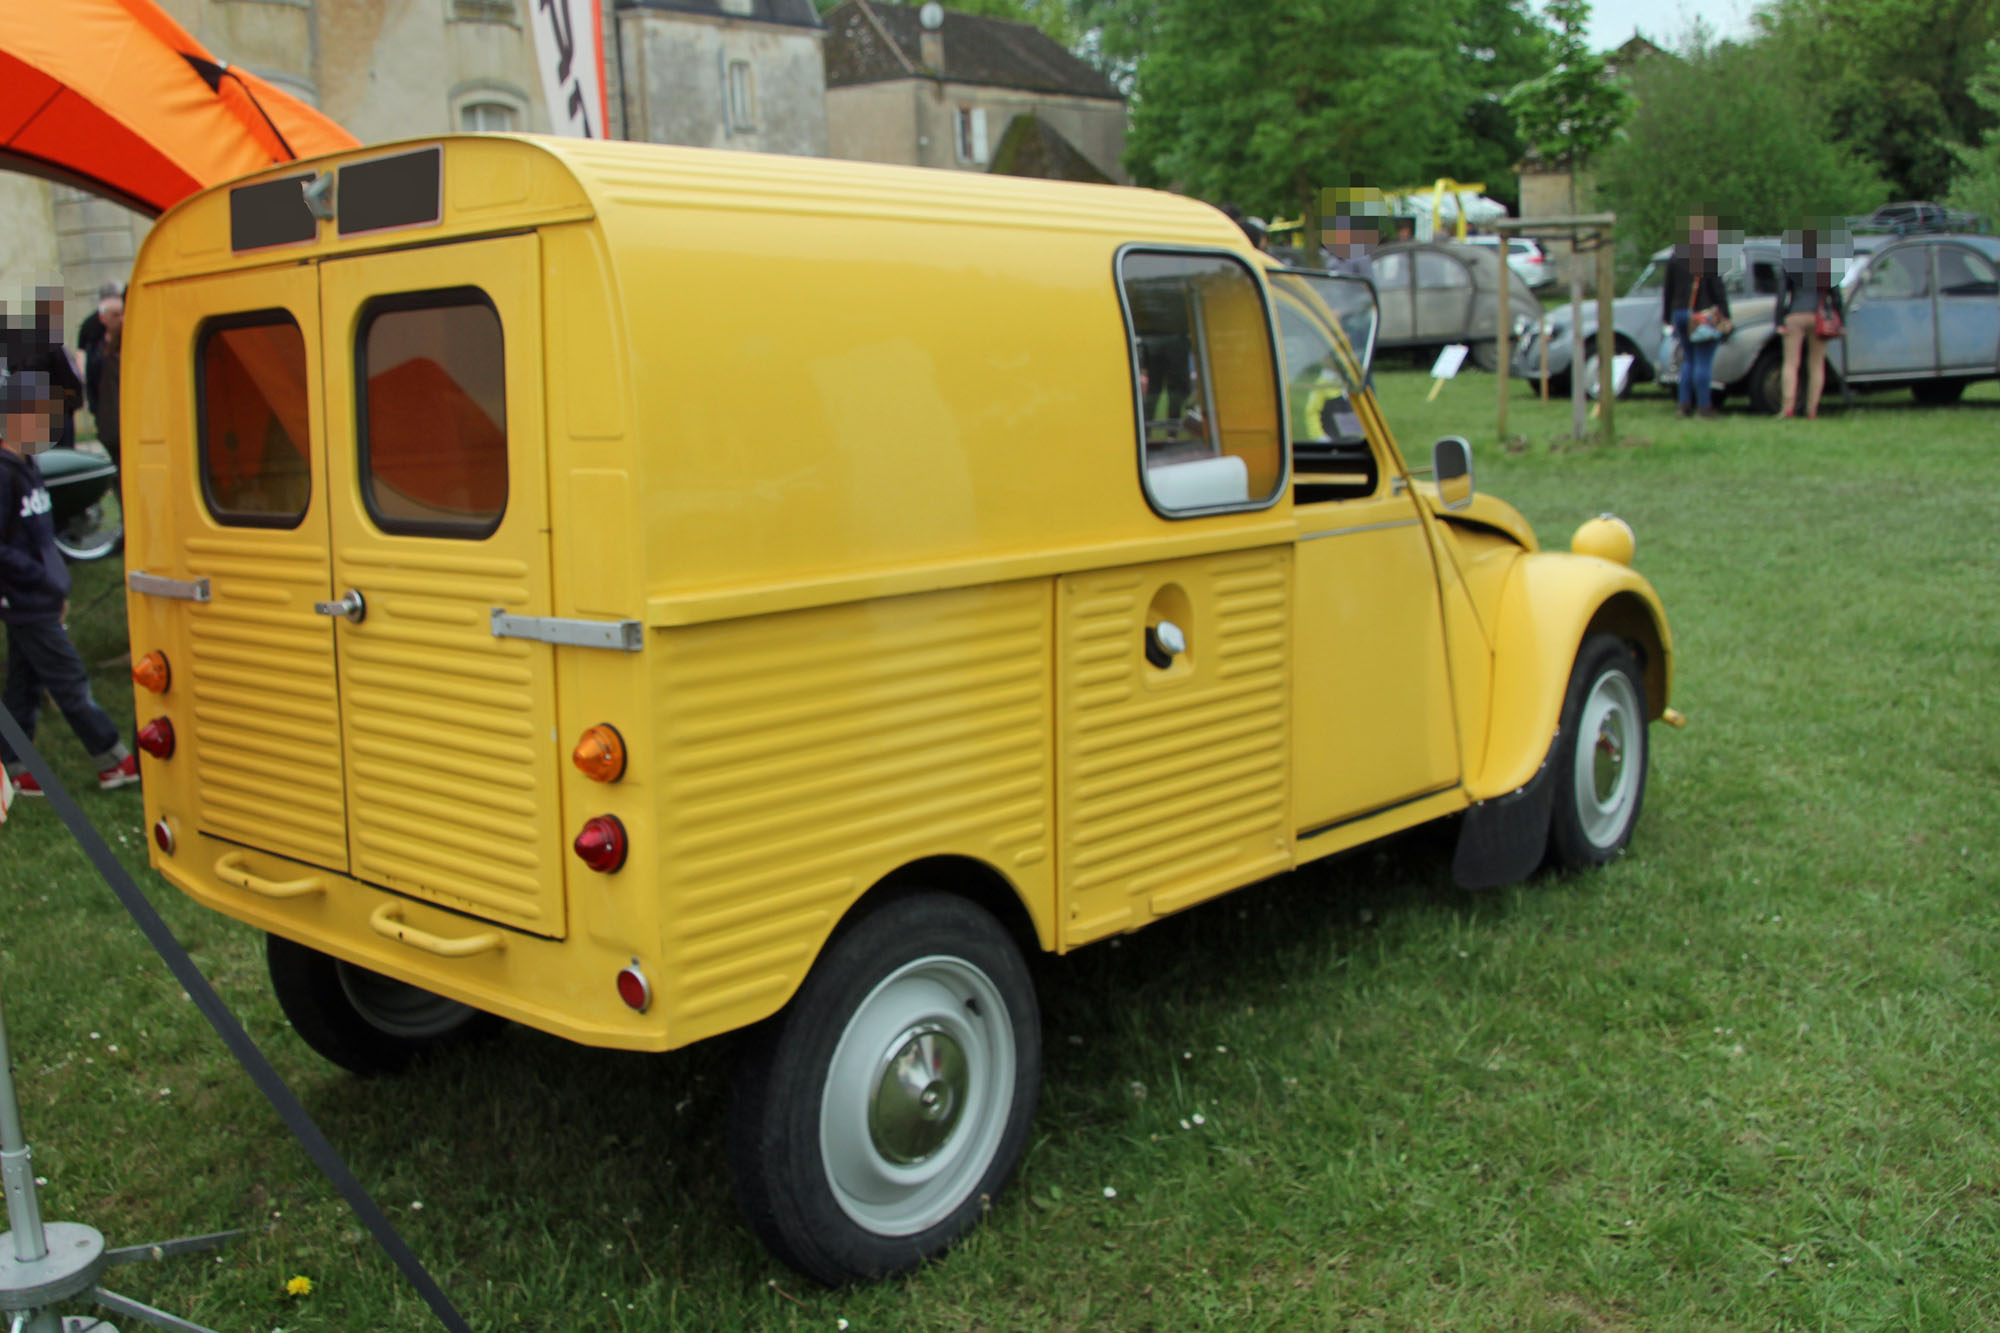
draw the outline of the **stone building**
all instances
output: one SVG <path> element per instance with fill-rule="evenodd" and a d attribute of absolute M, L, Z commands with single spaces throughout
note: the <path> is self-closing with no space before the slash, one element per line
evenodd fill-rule
<path fill-rule="evenodd" d="M 245 67 L 331 116 L 364 143 L 459 131 L 549 131 L 527 0 L 159 0 L 163 8 L 217 57 Z M 828 146 L 820 24 L 812 0 L 601 0 L 611 135 L 674 143 L 824 156 Z M 149 220 L 81 190 L 0 171 L 0 300 L 57 275 L 68 296 L 66 322 L 71 338 L 103 283 L 126 281 Z"/>
<path fill-rule="evenodd" d="M 1103 75 L 1033 26 L 925 6 L 921 8 L 872 0 L 846 0 L 826 14 L 826 99 L 832 157 L 986 172 L 1015 118 L 1029 115 L 1040 121 L 1035 134 L 1046 158 L 1051 132 L 1104 177 L 1121 184 L 1128 181 L 1122 165 L 1127 118 L 1123 97 Z"/>

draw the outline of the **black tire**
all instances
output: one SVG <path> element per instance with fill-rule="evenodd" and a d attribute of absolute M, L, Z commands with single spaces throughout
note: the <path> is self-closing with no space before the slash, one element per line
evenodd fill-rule
<path fill-rule="evenodd" d="M 1783 366 L 1782 353 L 1777 346 L 1766 347 L 1754 364 L 1747 381 L 1749 403 L 1753 411 L 1765 415 L 1777 415 L 1783 408 Z"/>
<path fill-rule="evenodd" d="M 489 1037 L 506 1025 L 498 1017 L 339 960 L 276 935 L 267 935 L 267 963 L 275 995 L 288 1020 L 310 1048 L 331 1062 L 361 1076 L 398 1072 L 419 1056 L 447 1045 Z"/>
<path fill-rule="evenodd" d="M 1554 755 L 1554 790 L 1549 843 L 1549 863 L 1559 870 L 1578 870 L 1604 864 L 1620 856 L 1628 845 L 1642 807 L 1648 764 L 1646 693 L 1641 667 L 1630 645 L 1608 634 L 1593 634 L 1581 645 L 1566 693 Z"/>
<path fill-rule="evenodd" d="M 1496 373 L 1500 367 L 1497 339 L 1471 342 L 1468 360 L 1473 367 L 1486 373 Z"/>
<path fill-rule="evenodd" d="M 784 1263 L 829 1286 L 899 1273 L 941 1253 L 977 1223 L 1011 1177 L 1024 1150 L 1040 1086 L 1039 1008 L 1023 957 L 1000 923 L 980 906 L 954 896 L 926 892 L 891 900 L 830 943 L 786 1009 L 750 1034 L 739 1056 L 727 1145 L 740 1202 L 752 1232 Z"/>
<path fill-rule="evenodd" d="M 1911 387 L 1914 398 L 1920 404 L 1931 406 L 1941 406 L 1955 403 L 1960 400 L 1967 386 L 1967 381 L 1941 379 L 1914 383 Z"/>

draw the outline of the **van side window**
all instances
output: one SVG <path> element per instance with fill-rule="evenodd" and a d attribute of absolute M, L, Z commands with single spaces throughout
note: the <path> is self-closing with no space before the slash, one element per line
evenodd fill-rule
<path fill-rule="evenodd" d="M 1162 514 L 1179 515 L 1266 506 L 1276 499 L 1286 474 L 1276 364 L 1263 294 L 1251 271 L 1234 257 L 1216 253 L 1176 253 L 1130 250 L 1120 254 L 1119 275 L 1133 357 L 1141 435 L 1142 473 L 1149 503 Z"/>
<path fill-rule="evenodd" d="M 506 504 L 508 485 L 503 332 L 497 310 L 477 289 L 461 288 L 447 291 L 402 294 L 373 301 L 362 311 L 357 342 L 357 383 L 362 491 L 370 516 L 385 533 L 479 539 L 497 529 Z"/>
<path fill-rule="evenodd" d="M 305 343 L 297 321 L 286 311 L 272 310 L 225 317 L 205 325 L 198 338 L 196 355 L 198 452 L 201 486 L 207 507 L 219 523 L 235 526 L 294 528 L 304 518 L 311 496 L 309 411 Z"/>

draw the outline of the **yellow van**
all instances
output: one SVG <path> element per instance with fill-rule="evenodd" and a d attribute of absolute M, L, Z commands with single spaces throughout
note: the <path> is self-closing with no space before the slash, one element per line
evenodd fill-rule
<path fill-rule="evenodd" d="M 1616 520 L 1586 524 L 1572 553 L 1544 553 L 1516 511 L 1474 491 L 1464 442 L 1441 442 L 1434 479 L 1414 479 L 1363 384 L 1376 312 L 1364 283 L 1270 269 L 1219 212 L 1154 192 L 654 146 L 479 136 L 363 148 L 198 194 L 160 219 L 136 267 L 126 348 L 129 605 L 154 866 L 198 901 L 268 932 L 273 987 L 301 1037 L 342 1066 L 376 1072 L 506 1018 L 594 1046 L 660 1051 L 748 1027 L 731 1124 L 733 1164 L 752 1229 L 788 1263 L 830 1282 L 906 1269 L 967 1230 L 1019 1160 L 1036 1100 L 1041 1046 L 1026 951 L 1064 952 L 1418 822 L 1460 816 L 1457 878 L 1474 887 L 1622 852 L 1641 806 L 1649 719 L 1666 715 L 1672 654 L 1664 614 Z"/>

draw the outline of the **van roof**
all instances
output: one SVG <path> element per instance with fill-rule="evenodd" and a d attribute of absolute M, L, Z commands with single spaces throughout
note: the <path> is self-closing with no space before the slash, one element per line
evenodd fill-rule
<path fill-rule="evenodd" d="M 639 143 L 518 135 L 442 135 L 382 144 L 271 168 L 190 196 L 163 214 L 141 251 L 142 281 L 253 266 L 285 258 L 344 254 L 596 217 L 610 234 L 656 234 L 661 211 L 676 208 L 788 215 L 807 227 L 816 219 L 905 221 L 1006 231 L 1081 233 L 1132 241 L 1244 248 L 1242 233 L 1222 213 L 1199 201 L 1152 190 L 851 161 Z M 312 176 L 443 145 L 442 185 L 434 223 L 344 235 L 323 225 L 294 247 L 234 250 L 231 243 L 231 201 L 248 187 Z"/>

